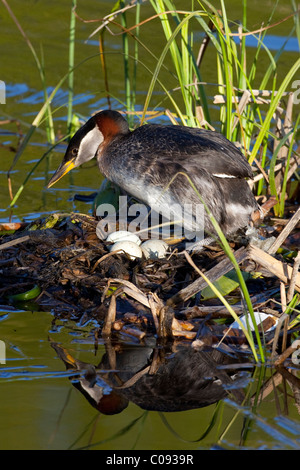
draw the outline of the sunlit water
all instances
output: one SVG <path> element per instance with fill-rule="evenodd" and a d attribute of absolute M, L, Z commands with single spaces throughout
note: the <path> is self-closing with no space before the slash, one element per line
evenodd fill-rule
<path fill-rule="evenodd" d="M 66 449 L 93 448 L 110 450 L 125 449 L 180 449 L 193 450 L 218 446 L 225 449 L 238 448 L 242 440 L 242 428 L 250 418 L 251 430 L 244 446 L 248 448 L 299 448 L 299 425 L 296 414 L 291 408 L 289 417 L 277 416 L 273 393 L 260 405 L 258 414 L 254 412 L 252 407 L 242 407 L 234 400 L 230 399 L 202 407 L 201 400 L 215 400 L 222 389 L 216 390 L 212 388 L 203 394 L 200 387 L 196 395 L 187 390 L 181 381 L 192 380 L 184 375 L 191 366 L 191 356 L 185 364 L 184 353 L 176 362 L 177 374 L 172 384 L 172 376 L 163 379 L 169 381 L 170 389 L 164 383 L 163 396 L 159 396 L 159 388 L 154 391 L 153 381 L 152 388 L 144 391 L 140 381 L 122 391 L 123 403 L 115 405 L 112 416 L 97 412 L 94 402 L 75 386 L 79 384 L 79 375 L 72 369 L 68 371 L 52 346 L 51 341 L 61 345 L 76 360 L 82 361 L 81 370 L 81 379 L 90 364 L 97 367 L 98 377 L 91 396 L 96 396 L 95 388 L 104 388 L 104 396 L 111 394 L 111 388 L 102 380 L 107 370 L 117 370 L 124 384 L 137 370 L 141 370 L 148 364 L 155 345 L 150 343 L 145 347 L 129 342 L 122 354 L 117 353 L 116 369 L 110 369 L 108 345 L 99 344 L 97 348 L 92 333 L 93 325 L 79 326 L 70 322 L 59 322 L 52 324 L 53 317 L 50 313 L 14 311 L 3 315 L 1 321 L 1 333 L 6 345 L 6 364 L 0 367 L 1 393 L 1 449 Z M 246 363 L 235 387 L 231 385 L 232 391 L 249 386 L 254 379 L 251 365 Z M 168 362 L 179 356 L 168 350 L 165 358 Z M 197 379 L 206 380 L 203 370 Z M 173 411 L 177 407 L 187 408 L 187 411 Z M 221 427 L 223 433 L 217 433 L 217 422 Z M 150 396 L 150 389 L 156 398 L 153 402 Z M 216 417 L 216 425 L 212 425 L 212 416 Z M 159 411 L 146 411 L 156 406 Z M 283 396 L 278 398 L 283 408 Z M 176 388 L 180 389 L 181 393 L 176 393 Z M 199 409 L 195 402 L 199 399 Z M 186 351 L 191 355 L 191 348 Z M 227 371 L 228 367 L 219 370 Z M 169 407 L 172 411 L 164 411 Z"/>

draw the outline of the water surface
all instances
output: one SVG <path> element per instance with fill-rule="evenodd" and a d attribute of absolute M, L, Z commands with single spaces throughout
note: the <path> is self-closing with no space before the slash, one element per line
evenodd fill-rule
<path fill-rule="evenodd" d="M 293 403 L 284 403 L 284 394 L 276 395 L 272 392 L 260 405 L 255 414 L 253 409 L 240 410 L 238 404 L 228 399 L 202 407 L 178 411 L 147 411 L 129 396 L 127 405 L 121 413 L 110 415 L 100 414 L 75 386 L 74 371 L 68 371 L 51 345 L 51 341 L 61 344 L 76 360 L 98 366 L 107 352 L 105 344 L 100 342 L 96 350 L 93 333 L 94 323 L 81 326 L 71 322 L 53 322 L 55 312 L 42 312 L 10 309 L 2 306 L 0 313 L 0 338 L 6 345 L 6 364 L 0 364 L 0 443 L 0 449 L 73 449 L 90 447 L 109 450 L 126 449 L 183 449 L 187 450 L 221 448 L 283 448 L 292 449 L 299 448 L 299 416 Z M 20 131 L 24 135 L 41 107 L 44 99 L 40 78 L 33 57 L 2 4 L 1 15 L 0 49 L 2 58 L 1 78 L 6 84 L 6 105 L 0 105 L 1 120 L 6 122 L 0 126 L 1 151 L 1 167 L 0 222 L 15 221 L 30 221 L 54 211 L 75 211 L 91 213 L 91 204 L 74 199 L 75 194 L 90 194 L 99 188 L 101 179 L 92 162 L 80 170 L 76 170 L 50 190 L 45 189 L 46 183 L 61 159 L 65 148 L 63 144 L 44 162 L 37 168 L 13 210 L 9 206 L 10 201 L 7 182 L 7 172 L 11 166 L 20 138 Z M 49 1 L 10 2 L 10 5 L 37 51 L 44 56 L 47 90 L 49 94 L 67 70 L 68 56 L 68 33 L 70 13 L 70 1 Z M 97 24 L 78 22 L 76 36 L 76 63 L 89 59 L 80 65 L 75 75 L 74 110 L 83 119 L 96 110 L 107 106 L 101 69 L 94 38 L 89 42 L 85 41 Z M 115 109 L 122 109 L 124 98 L 121 46 L 121 37 L 106 36 L 110 85 L 115 97 L 112 101 Z M 25 152 L 11 174 L 13 193 L 22 184 L 28 171 L 41 157 L 47 149 L 46 129 L 43 124 L 36 132 Z M 67 85 L 64 85 L 53 102 L 56 133 L 65 133 L 67 109 Z M 89 1 L 79 2 L 78 13 L 86 18 L 100 18 L 109 12 L 113 2 L 107 1 L 97 2 Z M 278 49 L 290 32 L 291 23 L 285 22 L 266 36 L 266 44 L 272 51 Z M 261 2 L 253 1 L 249 7 L 249 28 L 257 29 L 268 17 L 269 12 L 261 10 Z M 296 38 L 292 37 L 287 41 L 287 51 L 280 72 L 283 77 L 298 54 Z M 161 48 L 161 32 L 157 25 L 145 30 L 145 40 L 158 55 Z M 142 107 L 149 81 L 148 73 L 143 71 L 139 77 L 137 106 Z M 246 368 L 241 377 L 241 387 L 250 387 L 259 372 Z M 290 13 L 290 2 L 279 2 L 274 22 Z M 235 1 L 228 5 L 229 13 L 235 21 L 241 16 L 241 2 Z M 137 350 L 144 358 L 150 350 L 142 346 L 128 344 L 130 361 Z M 215 64 L 211 64 L 209 55 L 205 60 L 206 73 L 204 79 L 212 83 Z M 251 419 L 251 431 L 244 442 L 241 431 Z M 158 90 L 154 96 L 153 107 L 161 102 L 162 94 Z M 153 60 L 145 56 L 143 60 L 154 70 Z M 255 39 L 247 38 L 249 48 L 255 47 Z M 215 424 L 211 424 L 215 412 L 217 417 Z M 279 401 L 280 413 L 274 403 Z M 148 14 L 150 7 L 144 6 Z"/>

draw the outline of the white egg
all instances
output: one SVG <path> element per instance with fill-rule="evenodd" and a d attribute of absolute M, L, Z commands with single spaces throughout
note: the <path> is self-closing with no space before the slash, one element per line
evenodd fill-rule
<path fill-rule="evenodd" d="M 125 241 L 130 241 L 135 243 L 139 245 L 141 244 L 141 241 L 139 237 L 135 234 L 131 232 L 123 230 L 124 231 L 118 231 L 110 233 L 107 238 L 106 241 L 116 243 L 116 242 Z"/>
<path fill-rule="evenodd" d="M 142 251 L 140 247 L 135 243 L 131 241 L 126 240 L 122 240 L 115 243 L 110 247 L 110 251 L 113 252 L 119 251 L 127 254 L 133 260 L 137 258 L 142 258 Z"/>
<path fill-rule="evenodd" d="M 254 312 L 254 316 L 256 324 L 258 325 L 268 318 L 272 319 L 274 323 L 270 328 L 265 331 L 270 331 L 276 328 L 279 319 L 269 314 L 267 314 L 263 312 Z M 239 318 L 241 322 L 247 330 L 248 323 L 251 330 L 252 331 L 254 331 L 254 326 L 251 318 L 249 313 L 247 316 L 245 315 L 240 316 Z M 240 324 L 236 321 L 230 325 L 232 326 L 230 327 L 241 329 L 241 328 Z"/>
<path fill-rule="evenodd" d="M 162 240 L 158 240 L 152 239 L 154 240 L 148 240 L 143 243 L 142 243 L 141 247 L 146 258 L 147 259 L 157 259 L 164 258 L 166 255 L 168 248 L 168 244 Z"/>

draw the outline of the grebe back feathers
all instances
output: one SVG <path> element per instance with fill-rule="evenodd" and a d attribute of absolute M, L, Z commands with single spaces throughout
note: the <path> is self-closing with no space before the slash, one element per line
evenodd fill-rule
<path fill-rule="evenodd" d="M 199 198 L 185 175 L 189 177 L 226 235 L 234 234 L 238 230 L 248 226 L 253 211 L 260 210 L 245 178 L 253 178 L 251 167 L 236 146 L 221 134 L 209 130 L 172 125 L 146 124 L 130 132 L 127 122 L 118 111 L 105 110 L 96 114 L 87 121 L 82 128 L 77 131 L 70 141 L 62 163 L 49 182 L 48 188 L 71 169 L 78 166 L 96 156 L 101 173 L 128 193 L 158 212 L 169 214 L 170 209 L 190 204 L 199 204 Z M 205 232 L 210 233 L 215 232 L 210 219 L 205 211 Z M 192 224 L 188 229 L 192 230 L 196 227 Z"/>

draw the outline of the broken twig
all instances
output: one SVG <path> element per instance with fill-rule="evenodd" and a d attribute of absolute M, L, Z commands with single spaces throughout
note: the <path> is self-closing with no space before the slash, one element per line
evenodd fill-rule
<path fill-rule="evenodd" d="M 284 242 L 293 229 L 295 228 L 298 223 L 300 219 L 300 208 L 298 208 L 298 209 L 288 223 L 274 242 L 271 246 L 268 251 L 269 254 L 273 254 L 277 252 L 277 251 Z"/>

